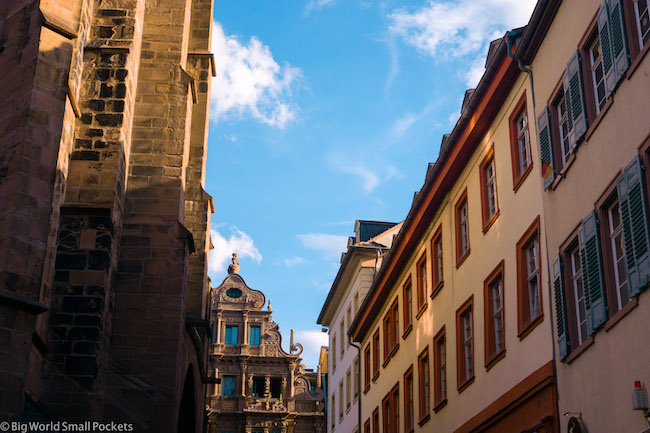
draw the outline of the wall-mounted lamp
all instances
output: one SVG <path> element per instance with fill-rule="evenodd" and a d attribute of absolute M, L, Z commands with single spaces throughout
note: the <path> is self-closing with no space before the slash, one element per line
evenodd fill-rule
<path fill-rule="evenodd" d="M 572 416 L 573 416 L 578 419 L 581 419 L 581 412 L 567 412 L 563 414 L 565 417 Z"/>

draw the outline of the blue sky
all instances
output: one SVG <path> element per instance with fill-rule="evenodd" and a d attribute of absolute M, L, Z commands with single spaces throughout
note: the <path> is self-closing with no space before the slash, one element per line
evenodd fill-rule
<path fill-rule="evenodd" d="M 283 346 L 287 351 L 289 331 L 294 328 L 297 341 L 305 345 L 304 360 L 307 368 L 316 368 L 318 349 L 328 340 L 315 323 L 339 266 L 340 257 L 357 219 L 401 222 L 407 215 L 414 192 L 421 188 L 428 163 L 436 160 L 442 135 L 451 131 L 457 119 L 465 90 L 474 87 L 482 75 L 488 44 L 511 28 L 525 25 L 534 7 L 535 0 L 488 0 L 426 1 L 310 0 L 306 1 L 218 0 L 215 4 L 212 50 L 215 55 L 218 76 L 213 81 L 206 189 L 215 199 L 215 213 L 212 217 L 212 241 L 216 248 L 210 253 L 210 276 L 215 287 L 224 279 L 232 251 L 239 253 L 240 274 L 251 288 L 263 291 L 272 302 L 273 315 L 285 338 Z"/>

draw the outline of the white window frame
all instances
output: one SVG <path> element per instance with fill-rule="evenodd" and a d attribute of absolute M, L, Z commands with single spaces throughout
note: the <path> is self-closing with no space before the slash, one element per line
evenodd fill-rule
<path fill-rule="evenodd" d="M 617 257 L 616 248 L 616 237 L 620 235 L 620 242 L 624 242 L 624 235 L 622 231 L 622 217 L 620 214 L 619 202 L 617 198 L 607 209 L 609 236 L 610 236 L 612 265 L 614 269 L 616 296 L 619 310 L 630 301 L 627 273 L 623 282 L 622 277 L 619 273 L 618 268 L 618 262 L 625 260 L 625 251 L 621 257 Z M 619 219 L 619 225 L 616 227 L 613 226 L 613 212 L 614 207 L 618 207 Z M 627 293 L 627 299 L 625 299 L 621 289 L 625 286 Z"/>

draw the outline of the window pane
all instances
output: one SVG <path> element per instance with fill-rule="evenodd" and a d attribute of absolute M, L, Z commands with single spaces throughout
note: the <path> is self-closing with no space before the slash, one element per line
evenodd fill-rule
<path fill-rule="evenodd" d="M 259 346 L 260 344 L 260 327 L 258 326 L 252 326 L 250 329 L 250 339 L 249 344 L 252 346 Z"/>
<path fill-rule="evenodd" d="M 228 397 L 230 398 L 235 397 L 235 376 L 222 376 L 222 396 L 224 397 Z"/>

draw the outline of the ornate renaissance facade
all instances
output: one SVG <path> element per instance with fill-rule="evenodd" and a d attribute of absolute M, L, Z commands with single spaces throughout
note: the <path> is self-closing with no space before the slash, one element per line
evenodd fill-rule
<path fill-rule="evenodd" d="M 214 376 L 220 379 L 220 383 L 208 390 L 208 432 L 213 433 L 278 433 L 325 432 L 325 423 L 323 392 L 317 385 L 317 374 L 305 369 L 301 361 L 302 345 L 294 343 L 292 330 L 289 354 L 282 349 L 282 339 L 278 325 L 273 321 L 270 300 L 267 309 L 263 310 L 267 300 L 262 292 L 249 288 L 238 273 L 239 267 L 235 254 L 228 270 L 229 274 L 213 292 L 213 302 L 211 313 L 212 341 L 210 355 L 210 370 Z"/>

